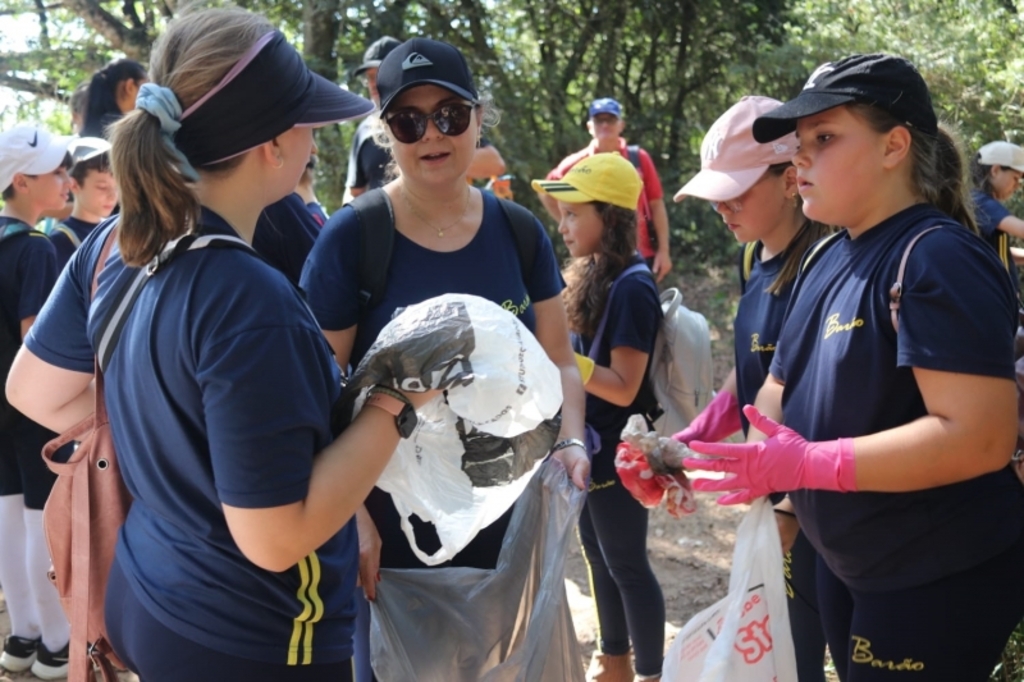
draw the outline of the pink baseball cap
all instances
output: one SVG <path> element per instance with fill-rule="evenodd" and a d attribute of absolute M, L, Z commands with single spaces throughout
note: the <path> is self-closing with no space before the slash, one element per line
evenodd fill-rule
<path fill-rule="evenodd" d="M 770 166 L 791 161 L 797 150 L 797 140 L 794 132 L 767 143 L 758 143 L 753 136 L 753 123 L 759 117 L 782 105 L 782 101 L 760 96 L 746 96 L 717 119 L 703 139 L 701 149 L 702 169 L 673 196 L 677 203 L 688 195 L 712 201 L 725 201 L 738 197 L 751 188 Z"/>

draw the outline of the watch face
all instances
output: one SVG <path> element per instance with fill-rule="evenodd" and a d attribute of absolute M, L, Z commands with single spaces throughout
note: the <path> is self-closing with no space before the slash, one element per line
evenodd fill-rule
<path fill-rule="evenodd" d="M 399 415 L 395 419 L 399 433 L 402 438 L 409 438 L 417 426 L 418 420 L 416 413 L 411 405 L 406 404 Z"/>

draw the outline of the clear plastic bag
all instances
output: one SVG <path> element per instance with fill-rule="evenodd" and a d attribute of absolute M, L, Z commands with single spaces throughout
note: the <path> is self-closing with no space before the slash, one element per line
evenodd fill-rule
<path fill-rule="evenodd" d="M 797 673 L 784 580 L 781 544 L 772 507 L 767 497 L 756 500 L 738 527 L 728 596 L 691 618 L 676 636 L 664 659 L 663 682 L 797 682 Z"/>
<path fill-rule="evenodd" d="M 558 424 L 554 419 L 562 404 L 561 374 L 532 333 L 512 314 L 482 297 L 449 293 L 406 308 L 383 329 L 347 385 L 343 399 L 359 409 L 372 385 L 382 384 L 409 391 L 444 389 L 447 393 L 417 410 L 419 424 L 408 440 L 403 438 L 376 485 L 391 494 L 406 536 L 416 556 L 428 566 L 445 562 L 467 546 L 481 529 L 496 521 L 518 498 L 557 438 Z M 435 526 L 441 547 L 431 555 L 417 547 L 410 518 L 414 514 Z"/>
<path fill-rule="evenodd" d="M 566 557 L 586 494 L 573 486 L 560 462 L 549 458 L 528 485 L 511 519 L 495 570 L 464 568 L 382 570 L 376 600 L 372 603 L 371 650 L 373 669 L 381 682 L 584 682 L 583 667 L 564 587 Z"/>

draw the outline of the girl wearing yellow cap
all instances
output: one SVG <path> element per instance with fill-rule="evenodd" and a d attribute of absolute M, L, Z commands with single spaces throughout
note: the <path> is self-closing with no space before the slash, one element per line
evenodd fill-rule
<path fill-rule="evenodd" d="M 663 656 L 665 610 L 663 594 L 648 561 L 646 546 L 648 511 L 620 484 L 613 461 L 621 432 L 630 414 L 645 413 L 651 391 L 646 385 L 646 368 L 662 318 L 658 291 L 650 273 L 637 251 L 636 208 L 642 184 L 636 169 L 618 154 L 599 154 L 582 160 L 560 181 L 533 181 L 533 187 L 557 200 L 561 217 L 559 229 L 572 258 L 564 272 L 567 285 L 563 296 L 587 394 L 586 421 L 600 436 L 600 448 L 593 456 L 591 485 L 579 528 L 598 614 L 600 650 L 595 655 L 586 679 L 601 682 L 625 682 L 660 679 Z M 630 642 L 634 648 L 636 677 L 630 665 Z"/>

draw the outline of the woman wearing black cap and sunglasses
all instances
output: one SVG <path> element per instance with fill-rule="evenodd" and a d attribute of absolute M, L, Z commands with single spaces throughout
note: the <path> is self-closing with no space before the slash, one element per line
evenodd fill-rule
<path fill-rule="evenodd" d="M 478 294 L 516 313 L 533 332 L 561 371 L 565 399 L 557 453 L 577 486 L 584 487 L 590 465 L 582 445 L 584 393 L 569 340 L 566 318 L 560 295 L 563 285 L 551 243 L 539 222 L 535 223 L 533 270 L 523 277 L 514 233 L 496 199 L 468 185 L 465 178 L 489 108 L 481 102 L 462 54 L 454 47 L 434 40 L 412 39 L 390 52 L 380 65 L 377 82 L 381 103 L 381 142 L 390 149 L 401 176 L 382 189 L 393 211 L 396 233 L 385 293 L 378 304 L 363 311 L 358 296 L 359 221 L 351 207 L 337 212 L 325 226 L 303 270 L 302 286 L 340 365 L 357 365 L 396 308 L 450 292 Z M 389 495 L 375 489 L 366 503 L 371 518 L 360 517 L 360 540 L 366 550 L 359 573 L 368 596 L 373 599 L 377 564 L 391 568 L 424 567 L 410 548 Z M 450 565 L 494 568 L 511 511 L 482 532 Z M 415 524 L 419 547 L 430 554 L 438 548 L 437 538 L 430 524 Z"/>
<path fill-rule="evenodd" d="M 152 82 L 141 87 L 137 108 L 112 128 L 112 164 L 122 179 L 123 211 L 117 224 L 117 251 L 103 271 L 88 320 L 93 273 L 112 232 L 112 221 L 93 232 L 72 258 L 13 368 L 8 389 L 11 401 L 32 418 L 62 431 L 92 412 L 93 346 L 66 333 L 68 325 L 95 335 L 129 284 L 140 284 L 113 353 L 108 353 L 105 334 L 96 345 L 105 362 L 106 404 L 124 480 L 134 500 L 120 535 L 107 592 L 106 623 L 116 654 L 147 682 L 214 681 L 310 682 L 351 680 L 353 608 L 358 556 L 354 514 L 400 439 L 394 412 L 431 396 L 374 395 L 343 435 L 331 442 L 329 410 L 339 391 L 338 370 L 318 326 L 295 287 L 248 247 L 261 208 L 292 192 L 312 150 L 312 128 L 365 115 L 373 106 L 310 72 L 295 49 L 263 17 L 239 10 L 202 10 L 177 17 L 153 49 Z"/>

